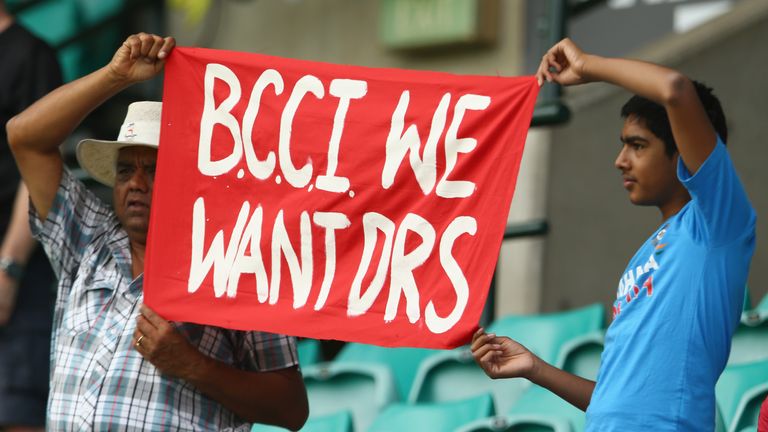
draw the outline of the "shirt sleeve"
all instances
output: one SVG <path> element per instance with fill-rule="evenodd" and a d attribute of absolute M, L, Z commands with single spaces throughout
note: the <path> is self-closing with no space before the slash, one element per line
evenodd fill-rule
<path fill-rule="evenodd" d="M 107 206 L 92 193 L 64 167 L 59 187 L 46 220 L 41 222 L 38 213 L 30 199 L 30 225 L 33 236 L 41 243 L 58 278 L 61 279 L 64 275 L 73 274 L 79 266 L 86 246 L 96 237 L 105 234 L 108 228 L 114 225 L 115 215 Z"/>
<path fill-rule="evenodd" d="M 243 351 L 237 356 L 240 357 L 243 369 L 262 372 L 278 370 L 298 365 L 298 358 L 296 344 L 296 340 L 294 337 L 271 333 L 252 331 L 243 333 L 244 339 L 242 347 Z"/>
<path fill-rule="evenodd" d="M 678 177 L 691 195 L 697 219 L 695 223 L 696 229 L 694 234 L 701 240 L 709 243 L 714 247 L 725 245 L 743 237 L 747 233 L 754 232 L 756 220 L 756 214 L 750 203 L 743 186 L 737 175 L 731 159 L 723 143 L 718 136 L 716 147 L 695 174 L 691 175 L 681 158 L 678 162 Z"/>

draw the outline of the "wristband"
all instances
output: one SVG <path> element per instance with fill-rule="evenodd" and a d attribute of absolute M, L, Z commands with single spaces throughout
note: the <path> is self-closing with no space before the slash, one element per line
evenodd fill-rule
<path fill-rule="evenodd" d="M 17 281 L 20 281 L 23 275 L 24 271 L 23 267 L 18 263 L 14 261 L 10 258 L 0 258 L 0 271 L 4 272 L 11 278 Z"/>

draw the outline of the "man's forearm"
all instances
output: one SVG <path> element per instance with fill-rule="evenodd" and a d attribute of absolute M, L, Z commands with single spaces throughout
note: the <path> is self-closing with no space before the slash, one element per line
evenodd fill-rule
<path fill-rule="evenodd" d="M 248 421 L 281 426 L 293 430 L 298 430 L 303 426 L 308 415 L 308 402 L 301 375 L 295 367 L 269 372 L 250 372 L 237 369 L 216 360 L 204 357 L 199 365 L 185 378 L 202 392 Z"/>

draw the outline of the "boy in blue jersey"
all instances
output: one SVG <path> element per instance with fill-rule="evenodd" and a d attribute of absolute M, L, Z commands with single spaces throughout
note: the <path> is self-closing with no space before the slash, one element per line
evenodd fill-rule
<path fill-rule="evenodd" d="M 621 134 L 622 148 L 615 162 L 633 204 L 657 206 L 661 213 L 661 223 L 634 255 L 620 279 L 613 309 L 614 318 L 607 332 L 597 383 L 584 379 L 548 365 L 514 340 L 479 331 L 473 337 L 472 350 L 475 360 L 491 378 L 522 377 L 544 387 L 587 413 L 587 431 L 703 431 L 715 429 L 715 384 L 727 361 L 733 333 L 738 324 L 749 266 L 754 249 L 756 217 L 725 148 L 727 132 L 721 106 L 709 89 L 672 69 L 639 61 L 601 57 L 585 53 L 567 38 L 554 46 L 544 55 L 536 75 L 538 79 L 569 86 L 600 80 L 620 86 L 636 94 L 622 109 L 624 124 Z"/>

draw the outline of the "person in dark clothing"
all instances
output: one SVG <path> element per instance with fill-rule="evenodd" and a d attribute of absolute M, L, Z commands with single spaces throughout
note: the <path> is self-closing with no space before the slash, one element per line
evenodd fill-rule
<path fill-rule="evenodd" d="M 0 106 L 0 431 L 42 430 L 44 426 L 49 374 L 50 340 L 54 296 L 54 276 L 43 250 L 37 247 L 31 236 L 27 217 L 28 195 L 8 145 L 5 124 L 12 117 L 22 111 L 36 100 L 61 84 L 61 74 L 55 51 L 16 22 L 6 9 L 4 1 L 0 0 Z"/>

